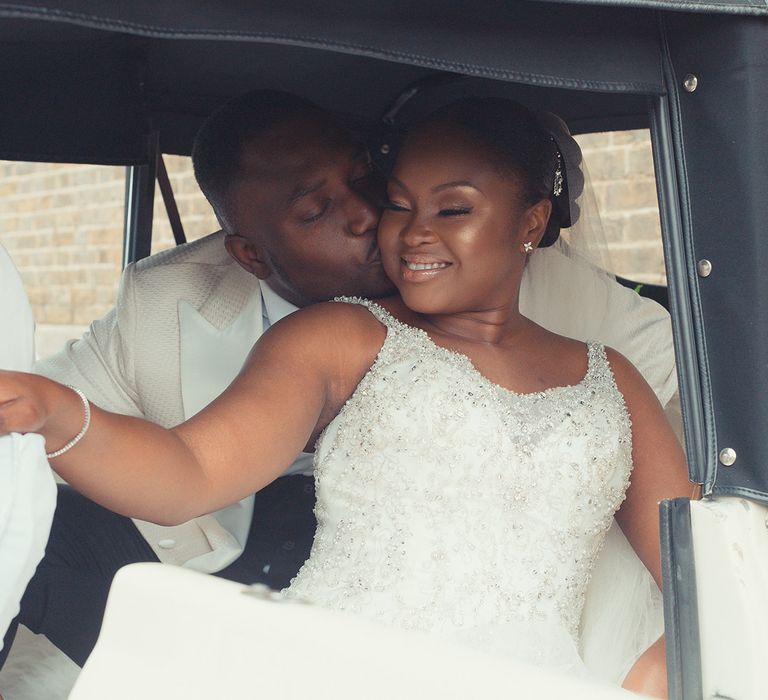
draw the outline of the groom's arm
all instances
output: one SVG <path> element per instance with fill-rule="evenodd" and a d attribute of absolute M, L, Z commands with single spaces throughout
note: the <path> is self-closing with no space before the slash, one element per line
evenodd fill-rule
<path fill-rule="evenodd" d="M 130 265 L 123 273 L 120 282 L 116 306 L 100 319 L 92 322 L 88 330 L 80 339 L 68 341 L 61 352 L 36 363 L 34 367 L 35 372 L 58 382 L 79 387 L 94 404 L 113 412 L 138 417 L 144 417 L 134 379 L 134 360 L 132 350 L 135 344 L 136 320 L 140 313 L 135 280 L 136 271 L 134 265 Z"/>
<path fill-rule="evenodd" d="M 631 361 L 652 388 L 677 431 L 681 422 L 671 324 L 669 313 L 658 304 L 617 283 L 614 279 L 585 262 L 567 257 L 556 247 L 538 250 L 529 260 L 520 293 L 520 309 L 523 314 L 553 332 L 580 340 L 595 340 L 614 348 Z"/>

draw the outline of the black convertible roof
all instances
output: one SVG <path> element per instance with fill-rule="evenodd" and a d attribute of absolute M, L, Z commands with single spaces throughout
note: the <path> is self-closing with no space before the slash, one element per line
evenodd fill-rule
<path fill-rule="evenodd" d="M 162 151 L 188 154 L 192 137 L 204 116 L 225 99 L 254 87 L 277 87 L 305 95 L 324 106 L 370 121 L 376 119 L 404 85 L 444 71 L 475 77 L 474 91 L 500 91 L 562 114 L 576 131 L 646 125 L 646 95 L 664 92 L 657 8 L 687 12 L 768 14 L 768 3 L 759 0 L 679 2 L 637 1 L 621 3 L 479 1 L 470 3 L 435 0 L 324 0 L 209 2 L 202 0 L 171 0 L 127 3 L 120 0 L 29 0 L 15 3 L 0 2 L 0 83 L 4 88 L 0 127 L 0 156 L 14 159 L 131 164 L 144 158 L 144 135 L 159 130 Z"/>

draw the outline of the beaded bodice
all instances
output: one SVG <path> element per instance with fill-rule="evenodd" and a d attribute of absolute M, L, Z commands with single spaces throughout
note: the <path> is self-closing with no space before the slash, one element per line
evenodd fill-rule
<path fill-rule="evenodd" d="M 590 573 L 614 513 L 624 498 L 631 468 L 631 423 L 602 346 L 588 343 L 588 369 L 581 383 L 532 394 L 516 394 L 483 378 L 467 357 L 436 345 L 424 331 L 401 323 L 376 304 L 356 299 L 346 301 L 363 304 L 388 330 L 376 360 L 336 418 L 327 426 L 317 442 L 315 458 L 318 530 L 310 557 L 284 594 L 404 627 L 439 632 L 465 628 L 486 628 L 512 621 L 553 620 L 575 639 Z"/>

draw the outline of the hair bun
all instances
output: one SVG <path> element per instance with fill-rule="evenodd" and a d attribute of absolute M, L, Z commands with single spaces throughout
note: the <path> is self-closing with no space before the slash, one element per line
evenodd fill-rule
<path fill-rule="evenodd" d="M 553 139 L 561 155 L 563 163 L 563 188 L 560 196 L 550 196 L 553 204 L 552 214 L 545 233 L 538 247 L 548 247 L 556 242 L 560 234 L 560 229 L 570 227 L 578 221 L 580 214 L 580 209 L 576 201 L 582 193 L 584 188 L 584 176 L 581 168 L 582 158 L 581 148 L 571 134 L 567 124 L 558 116 L 550 112 L 538 112 L 537 116 L 541 124 Z"/>

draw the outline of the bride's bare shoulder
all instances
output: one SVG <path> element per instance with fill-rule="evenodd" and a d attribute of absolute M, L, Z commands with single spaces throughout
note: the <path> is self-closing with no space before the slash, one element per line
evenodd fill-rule
<path fill-rule="evenodd" d="M 615 349 L 605 346 L 606 353 L 616 384 L 630 407 L 636 402 L 641 402 L 661 407 L 653 390 L 636 367 L 628 359 Z"/>
<path fill-rule="evenodd" d="M 354 302 L 334 301 L 315 304 L 304 308 L 284 319 L 280 323 L 290 321 L 296 332 L 304 332 L 310 330 L 317 332 L 368 333 L 377 328 L 381 329 L 382 338 L 385 333 L 385 327 L 364 304 Z"/>
<path fill-rule="evenodd" d="M 305 353 L 319 359 L 323 356 L 340 358 L 364 365 L 378 353 L 386 335 L 386 329 L 366 307 L 358 304 L 331 302 L 325 302 L 303 308 L 291 314 L 272 326 L 260 339 L 256 346 L 270 347 L 297 353 Z"/>

